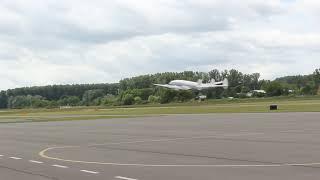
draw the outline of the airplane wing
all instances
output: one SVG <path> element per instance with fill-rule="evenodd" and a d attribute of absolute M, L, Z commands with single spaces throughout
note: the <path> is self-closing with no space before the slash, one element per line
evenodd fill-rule
<path fill-rule="evenodd" d="M 172 89 L 179 90 L 187 90 L 192 89 L 190 87 L 186 86 L 180 86 L 165 84 L 155 84 L 153 85 L 158 86 Z"/>
<path fill-rule="evenodd" d="M 222 87 L 225 89 L 227 89 L 229 85 L 228 79 L 224 79 L 223 81 L 219 82 L 215 82 L 214 85 Z"/>
<path fill-rule="evenodd" d="M 221 85 L 228 86 L 229 82 L 228 84 L 228 79 L 224 79 L 223 81 L 217 82 L 212 82 L 212 84 L 216 85 L 220 85 L 223 86 Z"/>
<path fill-rule="evenodd" d="M 224 79 L 223 81 L 217 82 L 211 82 L 206 84 L 202 84 L 201 88 L 198 90 L 202 89 L 215 88 L 221 87 L 225 89 L 228 89 L 229 86 L 228 79 Z"/>

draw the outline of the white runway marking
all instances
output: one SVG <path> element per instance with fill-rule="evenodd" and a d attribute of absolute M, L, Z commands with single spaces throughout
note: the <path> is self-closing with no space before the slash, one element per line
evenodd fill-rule
<path fill-rule="evenodd" d="M 99 174 L 99 172 L 92 171 L 86 170 L 79 170 L 82 172 L 93 174 Z"/>
<path fill-rule="evenodd" d="M 60 147 L 52 147 L 45 149 L 40 152 L 39 153 L 40 156 L 47 159 L 55 160 L 65 162 L 69 162 L 87 164 L 111 165 L 116 166 L 126 166 L 149 167 L 206 167 L 225 168 L 232 167 L 236 168 L 236 167 L 240 168 L 247 167 L 273 167 L 296 166 L 309 166 L 320 165 L 320 162 L 300 163 L 294 163 L 272 164 L 140 164 L 126 163 L 104 162 L 86 161 L 66 159 L 55 157 L 51 157 L 46 155 L 47 152 L 56 149 L 77 148 L 81 148 L 81 146 L 62 146 Z M 87 145 L 87 147 L 94 146 L 110 145 L 129 144 L 143 143 L 156 142 L 166 142 L 182 140 L 187 140 L 202 139 L 211 138 L 219 136 L 219 133 L 218 135 L 212 136 L 189 137 L 183 138 L 164 139 L 148 140 L 135 141 L 123 142 L 110 143 L 100 144 L 93 144 Z M 246 135 L 260 134 L 259 133 L 247 133 Z"/>
<path fill-rule="evenodd" d="M 0 155 L 0 157 L 3 157 L 5 155 Z"/>
<path fill-rule="evenodd" d="M 23 158 L 15 157 L 8 157 L 11 159 L 17 160 L 21 160 Z"/>
<path fill-rule="evenodd" d="M 30 160 L 28 161 L 32 163 L 43 164 L 43 162 L 33 160 Z"/>
<path fill-rule="evenodd" d="M 136 179 L 130 178 L 119 176 L 114 177 L 117 179 L 128 180 L 138 180 Z"/>
<path fill-rule="evenodd" d="M 65 169 L 70 167 L 59 165 L 52 165 L 53 167 L 64 168 Z"/>

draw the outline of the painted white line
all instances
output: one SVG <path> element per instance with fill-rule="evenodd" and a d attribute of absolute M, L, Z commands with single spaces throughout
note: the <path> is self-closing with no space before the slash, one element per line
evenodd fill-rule
<path fill-rule="evenodd" d="M 59 165 L 52 165 L 53 167 L 64 168 L 65 169 L 70 167 Z"/>
<path fill-rule="evenodd" d="M 120 176 L 116 176 L 115 178 L 117 179 L 128 180 L 139 180 L 137 179 L 129 178 Z"/>
<path fill-rule="evenodd" d="M 8 157 L 11 159 L 17 160 L 21 160 L 23 158 L 15 157 Z"/>
<path fill-rule="evenodd" d="M 86 170 L 79 170 L 82 172 L 93 174 L 99 174 L 99 172 L 92 171 Z"/>
<path fill-rule="evenodd" d="M 134 164 L 126 163 L 104 162 L 84 161 L 78 160 L 64 159 L 56 157 L 51 157 L 45 154 L 49 151 L 56 149 L 77 148 L 82 147 L 80 146 L 62 146 L 60 147 L 52 147 L 45 149 L 40 152 L 39 153 L 40 156 L 47 159 L 55 160 L 65 162 L 69 162 L 87 164 L 109 165 L 120 166 L 126 166 L 149 167 L 213 167 L 217 168 L 234 167 L 240 167 L 238 168 L 245 167 L 275 167 L 296 166 L 309 166 L 320 165 L 320 162 L 294 163 L 272 164 L 211 164 L 213 165 L 207 164 Z M 183 140 L 201 139 L 217 137 L 218 136 L 206 136 L 202 137 L 198 137 L 180 138 L 167 139 L 149 140 L 134 141 L 128 142 L 104 143 L 106 144 L 91 144 L 86 147 L 95 146 L 109 145 L 130 144 L 140 143 L 155 142 L 165 142 Z M 118 176 L 116 177 L 120 177 L 122 176 Z"/>
<path fill-rule="evenodd" d="M 43 164 L 43 162 L 33 160 L 30 160 L 28 161 L 32 163 Z"/>
<path fill-rule="evenodd" d="M 0 157 L 3 157 L 5 155 L 0 155 Z"/>

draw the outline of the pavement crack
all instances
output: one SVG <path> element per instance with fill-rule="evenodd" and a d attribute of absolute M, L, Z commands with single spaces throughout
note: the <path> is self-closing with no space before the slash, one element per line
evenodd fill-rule
<path fill-rule="evenodd" d="M 237 142 L 246 142 L 263 143 L 270 143 L 287 144 L 291 144 L 308 145 L 318 145 L 314 142 L 305 142 L 289 141 L 274 140 L 258 139 L 253 139 L 237 138 L 225 138 L 214 137 L 210 138 L 210 139 L 226 141 Z"/>
<path fill-rule="evenodd" d="M 304 168 L 308 168 L 319 169 L 320 167 L 319 166 L 309 165 L 293 165 L 293 167 L 298 167 L 302 168 L 300 167 Z"/>
<path fill-rule="evenodd" d="M 185 157 L 204 158 L 221 160 L 236 161 L 240 162 L 255 163 L 267 164 L 276 165 L 283 164 L 285 163 L 277 162 L 271 162 L 255 160 L 251 160 L 235 158 L 232 158 L 217 156 L 199 155 L 191 154 L 178 153 L 164 152 L 158 151 L 144 150 L 134 149 L 124 148 L 106 147 L 102 147 L 105 149 L 117 150 L 126 151 L 146 153 L 158 154 L 163 155 L 181 156 Z M 100 147 L 93 147 L 97 149 L 102 148 Z"/>

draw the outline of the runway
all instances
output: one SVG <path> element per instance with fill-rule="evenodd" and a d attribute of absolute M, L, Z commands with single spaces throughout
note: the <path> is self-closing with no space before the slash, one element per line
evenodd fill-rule
<path fill-rule="evenodd" d="M 292 180 L 309 179 L 318 179 L 320 175 L 320 113 L 257 113 L 247 114 L 240 114 L 171 115 L 154 117 L 144 117 L 79 121 L 72 121 L 28 123 L 0 124 L 0 179 L 11 180 L 88 180 L 103 180 L 107 179 L 114 180 L 197 180 L 208 179 L 247 180 L 288 179 Z"/>

